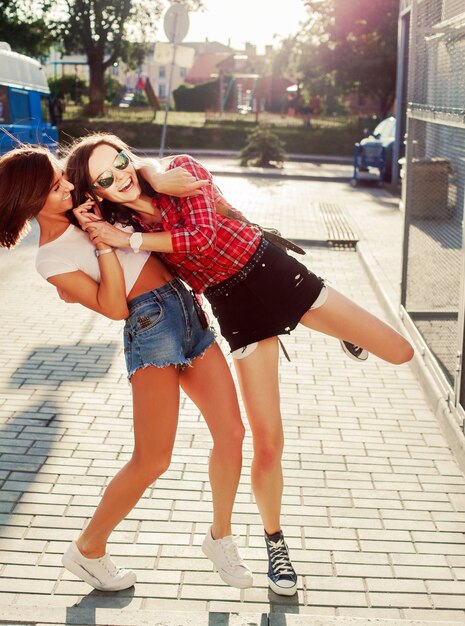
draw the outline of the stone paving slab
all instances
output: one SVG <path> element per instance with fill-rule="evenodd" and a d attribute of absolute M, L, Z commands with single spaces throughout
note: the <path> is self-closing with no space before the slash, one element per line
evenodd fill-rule
<path fill-rule="evenodd" d="M 371 618 L 312 616 L 284 613 L 244 613 L 240 614 L 234 613 L 177 612 L 139 611 L 108 609 L 90 609 L 73 607 L 66 609 L 56 607 L 52 610 L 39 607 L 31 607 L 19 610 L 13 607 L 5 608 L 0 607 L 0 624 L 11 626 L 19 625 L 24 626 L 66 625 L 81 626 L 93 625 L 98 626 L 425 626 L 433 624 L 437 626 L 455 626 L 460 622 L 454 621 L 397 620 L 378 618 Z"/>
<path fill-rule="evenodd" d="M 131 613 L 180 611 L 205 618 L 214 614 L 271 616 L 269 620 L 289 620 L 339 619 L 341 624 L 353 619 L 464 622 L 463 598 L 465 575 L 465 482 L 413 370 L 407 365 L 395 368 L 372 357 L 364 364 L 355 364 L 343 355 L 336 340 L 300 329 L 284 340 L 293 362 L 281 361 L 280 379 L 285 432 L 283 526 L 300 579 L 296 598 L 279 598 L 266 588 L 266 559 L 260 520 L 250 487 L 251 438 L 248 429 L 244 449 L 244 467 L 234 514 L 234 531 L 241 535 L 242 552 L 255 574 L 255 588 L 242 591 L 224 586 L 199 548 L 212 516 L 206 461 L 212 441 L 196 408 L 184 397 L 172 465 L 111 537 L 110 551 L 123 566 L 136 568 L 139 581 L 132 591 L 108 594 L 93 591 L 61 568 L 60 556 L 93 511 L 107 482 L 132 452 L 131 396 L 125 377 L 119 322 L 110 322 L 81 307 L 60 302 L 53 291 L 32 269 L 36 231 L 13 253 L 0 252 L 1 291 L 0 314 L 4 329 L 0 378 L 0 608 L 21 613 L 31 606 L 41 610 L 120 611 L 127 619 Z M 279 226 L 284 234 L 309 237 L 317 216 L 310 208 L 328 193 L 344 203 L 345 185 L 284 180 L 261 183 L 224 177 L 219 183 L 229 198 L 254 220 Z M 330 279 L 332 284 L 379 315 L 385 316 L 357 253 L 313 247 L 303 259 L 315 272 Z"/>

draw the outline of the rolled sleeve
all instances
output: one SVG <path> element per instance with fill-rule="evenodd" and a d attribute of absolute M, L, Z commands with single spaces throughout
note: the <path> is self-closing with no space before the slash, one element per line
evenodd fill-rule
<path fill-rule="evenodd" d="M 179 202 L 178 219 L 170 228 L 174 252 L 184 254 L 206 254 L 214 248 L 217 236 L 217 216 L 215 206 L 215 192 L 213 182 L 203 188 L 201 194 L 181 198 Z M 188 171 L 197 179 L 212 181 L 211 174 L 199 163 L 194 159 L 186 155 L 180 155 L 171 161 L 170 168 L 180 166 L 184 167 Z"/>
<path fill-rule="evenodd" d="M 173 157 L 167 169 L 172 169 L 176 167 L 182 167 L 188 171 L 195 179 L 200 180 L 208 180 L 212 181 L 212 175 L 202 164 L 192 157 L 184 154 Z"/>
<path fill-rule="evenodd" d="M 213 179 L 211 174 L 204 166 L 189 155 L 178 155 L 171 160 L 169 167 L 169 169 L 180 166 L 187 170 L 193 176 L 198 180 L 210 180 L 212 184 L 212 192 L 213 206 L 216 207 L 217 205 L 225 207 L 232 211 L 243 220 L 247 222 L 247 218 L 237 209 L 230 204 L 224 197 L 220 189 L 213 183 Z"/>

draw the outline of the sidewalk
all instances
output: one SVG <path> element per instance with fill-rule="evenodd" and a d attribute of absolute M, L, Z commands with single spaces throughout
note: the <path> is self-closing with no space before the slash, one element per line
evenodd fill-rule
<path fill-rule="evenodd" d="M 300 581 L 296 598 L 279 598 L 266 585 L 266 556 L 260 519 L 250 488 L 251 437 L 248 428 L 244 448 L 244 466 L 234 514 L 234 529 L 241 537 L 242 553 L 254 572 L 254 588 L 242 591 L 224 585 L 199 548 L 211 518 L 211 499 L 206 462 L 211 438 L 195 407 L 184 396 L 172 465 L 112 536 L 110 551 L 121 565 L 137 569 L 138 583 L 128 592 L 104 593 L 94 591 L 61 568 L 61 554 L 96 506 L 104 486 L 131 453 L 131 396 L 125 377 L 119 325 L 80 307 L 59 302 L 53 291 L 33 270 L 35 231 L 13 253 L 0 252 L 2 343 L 3 368 L 0 373 L 0 524 L 0 624 L 77 624 L 195 626 L 288 626 L 413 625 L 465 623 L 465 482 L 411 366 L 393 367 L 373 357 L 361 365 L 346 358 L 334 339 L 300 329 L 283 340 L 293 362 L 281 360 L 280 377 L 285 432 L 283 526 Z M 343 292 L 385 319 L 388 315 L 373 287 L 365 263 L 396 309 L 399 291 L 402 220 L 396 201 L 385 190 L 373 187 L 349 187 L 350 165 L 293 163 L 275 178 L 235 176 L 235 163 L 205 157 L 226 197 L 254 221 L 279 228 L 286 236 L 312 242 L 325 236 L 319 203 L 330 202 L 342 206 L 360 238 L 360 252 L 309 245 L 303 261 Z"/>

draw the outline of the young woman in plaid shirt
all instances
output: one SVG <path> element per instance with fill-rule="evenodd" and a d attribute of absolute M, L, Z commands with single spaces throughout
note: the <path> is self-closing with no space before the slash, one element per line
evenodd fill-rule
<path fill-rule="evenodd" d="M 406 339 L 389 326 L 326 284 L 294 258 L 266 241 L 260 228 L 235 218 L 242 217 L 220 194 L 207 170 L 194 159 L 186 155 L 174 157 L 167 167 L 182 166 L 196 179 L 208 181 L 200 195 L 182 198 L 157 193 L 142 177 L 132 164 L 124 171 L 116 171 L 111 165 L 121 150 L 131 157 L 128 147 L 115 136 L 93 135 L 79 140 L 69 153 L 67 173 L 82 197 L 89 193 L 98 204 L 108 222 L 97 222 L 92 235 L 94 242 L 102 242 L 112 246 L 153 251 L 196 292 L 205 294 L 232 352 L 244 402 L 253 435 L 254 455 L 252 466 L 252 486 L 264 525 L 269 561 L 268 579 L 270 587 L 280 595 L 293 595 L 297 589 L 297 577 L 291 562 L 280 524 L 280 516 L 283 484 L 281 462 L 283 443 L 282 421 L 279 403 L 278 367 L 278 334 L 287 334 L 300 323 L 307 327 L 344 340 L 344 347 L 353 357 L 364 360 L 370 352 L 393 364 L 400 364 L 412 359 L 413 349 Z M 132 224 L 139 231 L 130 236 L 114 224 Z M 150 180 L 149 167 L 143 175 Z M 89 222 L 96 218 L 90 214 Z"/>

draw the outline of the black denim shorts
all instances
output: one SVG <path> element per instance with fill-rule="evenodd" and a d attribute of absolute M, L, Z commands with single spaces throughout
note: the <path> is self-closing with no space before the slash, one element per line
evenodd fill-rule
<path fill-rule="evenodd" d="M 312 306 L 318 297 L 324 285 L 323 279 L 315 275 L 296 259 L 263 239 L 260 246 L 243 269 L 237 274 L 214 286 L 206 289 L 204 294 L 211 305 L 213 313 L 218 321 L 222 335 L 227 340 L 232 351 L 261 340 L 283 334 L 289 334 L 297 325 L 302 317 Z"/>

